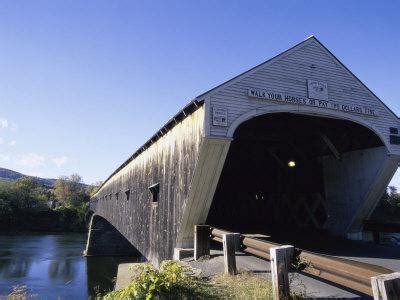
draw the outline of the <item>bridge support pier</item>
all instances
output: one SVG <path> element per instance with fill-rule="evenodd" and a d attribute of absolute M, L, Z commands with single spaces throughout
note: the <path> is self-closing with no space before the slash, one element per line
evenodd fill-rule
<path fill-rule="evenodd" d="M 86 256 L 141 256 L 140 252 L 112 225 L 104 218 L 98 215 L 93 215 L 90 222 L 88 237 L 86 247 L 84 254 Z"/>

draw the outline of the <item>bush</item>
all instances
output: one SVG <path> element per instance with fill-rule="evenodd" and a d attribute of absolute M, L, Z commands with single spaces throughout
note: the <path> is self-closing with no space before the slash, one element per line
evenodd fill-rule
<path fill-rule="evenodd" d="M 216 290 L 211 288 L 205 281 L 192 275 L 192 269 L 189 267 L 185 267 L 174 261 L 163 261 L 158 269 L 147 263 L 139 266 L 140 273 L 126 288 L 108 293 L 103 298 L 107 300 L 122 299 L 151 299 L 157 297 L 163 298 L 182 299 L 213 298 L 217 298 L 217 294 Z"/>
<path fill-rule="evenodd" d="M 60 226 L 64 228 L 65 231 L 87 231 L 86 224 L 86 219 L 85 217 L 88 210 L 88 203 L 82 203 L 79 207 L 69 206 L 61 206 L 55 210 L 59 215 L 59 220 Z"/>

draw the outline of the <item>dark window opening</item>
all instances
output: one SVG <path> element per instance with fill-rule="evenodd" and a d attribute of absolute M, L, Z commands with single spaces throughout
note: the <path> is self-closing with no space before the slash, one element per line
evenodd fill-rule
<path fill-rule="evenodd" d="M 152 196 L 152 203 L 158 203 L 159 197 L 159 183 L 158 183 L 151 185 L 149 188 L 150 191 Z"/>
<path fill-rule="evenodd" d="M 116 201 L 118 201 L 119 193 L 118 192 L 116 193 L 115 194 Z"/>
<path fill-rule="evenodd" d="M 125 193 L 126 197 L 126 201 L 129 201 L 130 197 L 130 190 L 126 190 Z"/>

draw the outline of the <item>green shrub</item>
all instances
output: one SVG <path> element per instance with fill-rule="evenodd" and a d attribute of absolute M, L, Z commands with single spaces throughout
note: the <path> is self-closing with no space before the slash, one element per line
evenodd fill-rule
<path fill-rule="evenodd" d="M 307 268 L 312 267 L 311 262 L 303 260 L 301 257 L 302 250 L 298 248 L 294 248 L 294 251 L 292 260 L 290 268 L 293 271 L 302 271 L 306 269 Z"/>
<path fill-rule="evenodd" d="M 140 273 L 126 288 L 108 293 L 103 298 L 107 300 L 122 299 L 143 299 L 164 298 L 179 299 L 216 298 L 217 294 L 215 290 L 211 288 L 205 281 L 192 275 L 192 269 L 189 267 L 185 267 L 174 261 L 163 261 L 158 269 L 147 263 L 139 266 Z"/>

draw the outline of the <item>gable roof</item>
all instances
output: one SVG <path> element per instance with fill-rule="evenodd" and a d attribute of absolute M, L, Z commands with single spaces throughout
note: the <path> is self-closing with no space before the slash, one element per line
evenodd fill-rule
<path fill-rule="evenodd" d="M 198 99 L 207 95 L 211 93 L 215 93 L 222 89 L 228 85 L 232 84 L 251 74 L 282 57 L 283 57 L 309 43 L 315 41 L 322 49 L 325 53 L 329 56 L 351 76 L 358 82 L 363 89 L 382 104 L 395 118 L 399 119 L 399 117 L 374 93 L 355 75 L 327 48 L 312 34 L 310 37 L 288 49 L 269 59 L 244 72 L 226 81 L 219 85 L 196 97 L 195 99 Z"/>

